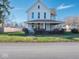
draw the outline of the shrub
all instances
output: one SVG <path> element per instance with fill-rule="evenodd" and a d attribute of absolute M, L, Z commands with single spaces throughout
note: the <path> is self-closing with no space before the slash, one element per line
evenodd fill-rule
<path fill-rule="evenodd" d="M 74 33 L 78 33 L 78 29 L 74 29 L 76 28 L 70 30 L 72 31 L 70 32 Z"/>
<path fill-rule="evenodd" d="M 52 34 L 52 31 L 45 31 L 45 34 L 48 35 Z"/>
<path fill-rule="evenodd" d="M 45 29 L 34 29 L 34 34 L 41 35 L 39 34 L 44 34 L 45 33 Z"/>
<path fill-rule="evenodd" d="M 55 34 L 59 34 L 60 33 L 59 29 L 54 29 L 52 33 Z"/>
<path fill-rule="evenodd" d="M 38 35 L 42 34 L 46 35 L 57 34 L 62 34 L 66 31 L 63 29 L 56 29 L 49 31 L 44 30 L 46 29 L 34 29 L 34 34 Z"/>
<path fill-rule="evenodd" d="M 66 31 L 63 29 L 55 29 L 49 33 L 53 34 L 62 34 Z"/>
<path fill-rule="evenodd" d="M 60 33 L 63 34 L 65 31 L 65 29 L 60 29 Z"/>
<path fill-rule="evenodd" d="M 27 28 L 23 28 L 23 30 L 22 30 L 25 34 L 26 35 L 30 34 L 29 33 L 29 30 Z"/>

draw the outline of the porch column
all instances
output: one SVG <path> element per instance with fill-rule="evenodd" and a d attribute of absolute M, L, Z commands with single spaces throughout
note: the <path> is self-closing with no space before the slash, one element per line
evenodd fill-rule
<path fill-rule="evenodd" d="M 50 22 L 50 30 L 51 32 L 51 27 L 52 27 Z"/>
<path fill-rule="evenodd" d="M 46 29 L 46 23 L 43 23 L 43 29 L 47 30 Z"/>

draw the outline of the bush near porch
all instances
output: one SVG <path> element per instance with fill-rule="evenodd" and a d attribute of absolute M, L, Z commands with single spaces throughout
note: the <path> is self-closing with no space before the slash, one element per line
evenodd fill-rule
<path fill-rule="evenodd" d="M 26 28 L 23 28 L 23 31 L 25 34 L 26 35 L 30 34 L 30 31 L 32 36 L 33 35 L 49 35 L 60 34 L 58 35 L 63 34 L 66 32 L 66 30 L 61 28 L 62 29 L 59 29 L 57 28 L 50 31 L 46 31 L 45 29 L 34 29 L 32 33 L 31 31 Z M 72 30 L 71 28 L 71 33 L 79 33 L 78 29 L 73 28 Z"/>
<path fill-rule="evenodd" d="M 46 35 L 59 34 L 64 34 L 65 30 L 66 29 L 56 29 L 49 31 L 44 30 L 46 29 L 34 29 L 32 33 L 31 34 L 33 33 L 33 35 Z M 25 35 L 29 34 L 30 32 L 27 28 L 23 28 L 23 33 L 24 31 Z"/>
<path fill-rule="evenodd" d="M 71 33 L 66 33 L 62 35 L 56 35 L 58 34 L 54 35 L 50 35 L 48 36 L 49 35 L 45 36 L 47 35 L 44 36 L 44 35 L 30 36 L 24 36 L 24 33 L 22 32 L 17 32 L 13 33 L 1 33 L 0 36 L 0 42 L 79 42 L 79 33 L 75 34 Z"/>

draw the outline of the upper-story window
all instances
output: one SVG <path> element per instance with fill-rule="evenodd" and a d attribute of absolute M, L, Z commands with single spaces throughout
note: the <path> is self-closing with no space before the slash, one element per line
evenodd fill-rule
<path fill-rule="evenodd" d="M 38 9 L 40 9 L 40 5 L 38 5 Z"/>
<path fill-rule="evenodd" d="M 40 12 L 38 12 L 38 20 L 40 17 Z"/>
<path fill-rule="evenodd" d="M 32 19 L 34 19 L 34 12 L 32 12 Z"/>
<path fill-rule="evenodd" d="M 46 19 L 46 12 L 44 12 L 44 19 Z"/>

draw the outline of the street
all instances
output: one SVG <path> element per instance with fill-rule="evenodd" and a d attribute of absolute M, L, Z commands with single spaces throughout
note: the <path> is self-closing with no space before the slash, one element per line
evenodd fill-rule
<path fill-rule="evenodd" d="M 0 43 L 0 59 L 79 59 L 79 43 L 74 43 L 68 42 L 70 43 Z"/>

